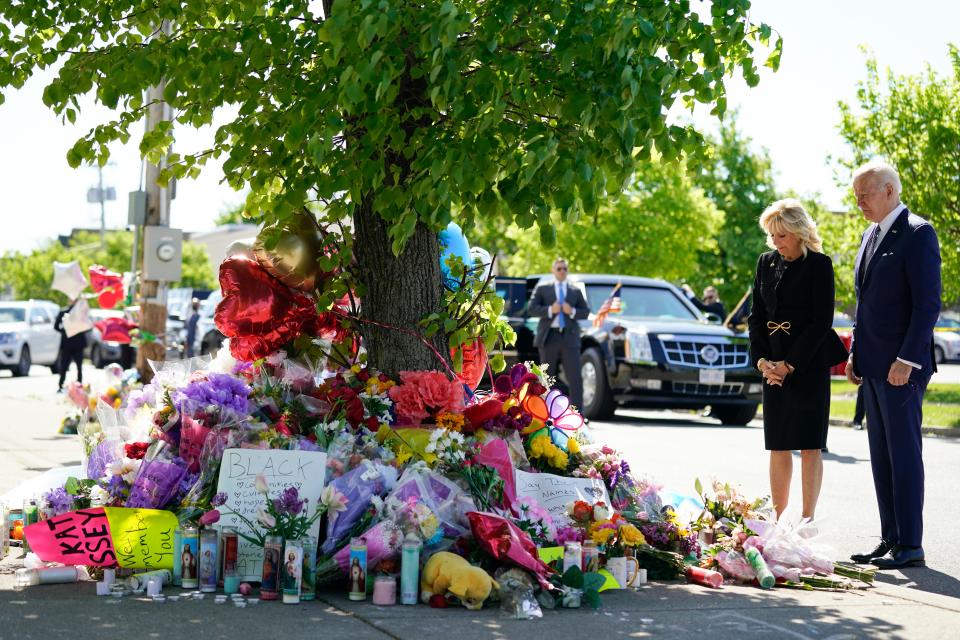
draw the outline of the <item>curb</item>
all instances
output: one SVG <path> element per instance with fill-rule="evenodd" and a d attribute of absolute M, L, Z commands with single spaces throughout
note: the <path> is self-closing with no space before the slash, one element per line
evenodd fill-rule
<path fill-rule="evenodd" d="M 891 597 L 906 601 L 960 613 L 960 599 L 944 595 L 924 591 L 914 588 L 883 583 L 874 582 L 873 588 L 874 594 Z"/>
<path fill-rule="evenodd" d="M 951 427 L 929 426 L 923 426 L 921 429 L 922 435 L 927 436 L 954 439 L 960 439 L 960 427 L 955 428 Z M 834 427 L 852 428 L 851 421 L 834 418 L 829 418 L 829 426 Z M 762 412 L 757 412 L 756 419 L 761 420 L 763 416 Z"/>

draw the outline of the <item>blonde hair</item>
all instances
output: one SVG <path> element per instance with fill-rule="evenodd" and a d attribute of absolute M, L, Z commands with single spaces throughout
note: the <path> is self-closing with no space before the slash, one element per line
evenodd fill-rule
<path fill-rule="evenodd" d="M 855 183 L 860 179 L 864 177 L 870 177 L 874 185 L 882 187 L 889 183 L 899 197 L 903 188 L 897 171 L 893 166 L 883 161 L 875 160 L 861 166 L 854 172 L 852 182 Z"/>
<path fill-rule="evenodd" d="M 799 200 L 788 198 L 774 202 L 765 209 L 759 219 L 760 226 L 768 235 L 767 243 L 770 248 L 776 248 L 771 237 L 776 233 L 792 233 L 800 238 L 804 254 L 809 250 L 822 253 L 822 242 L 818 234 L 815 222 L 803 207 Z"/>

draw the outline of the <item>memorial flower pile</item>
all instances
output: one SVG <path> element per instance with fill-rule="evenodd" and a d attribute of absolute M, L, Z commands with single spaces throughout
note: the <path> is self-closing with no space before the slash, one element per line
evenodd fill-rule
<path fill-rule="evenodd" d="M 746 580 L 745 560 L 761 555 L 784 584 L 806 584 L 829 569 L 822 550 L 803 544 L 804 535 L 771 521 L 762 501 L 748 500 L 726 485 L 714 484 L 710 496 L 697 486 L 705 508 L 693 523 L 683 522 L 652 481 L 636 475 L 621 453 L 594 440 L 582 416 L 545 368 L 534 363 L 517 363 L 483 391 L 455 371 L 403 371 L 394 379 L 366 365 L 358 340 L 338 315 L 319 317 L 310 298 L 273 279 L 250 259 L 231 258 L 232 269 L 258 274 L 259 282 L 289 302 L 297 326 L 262 326 L 243 320 L 244 306 L 230 297 L 244 295 L 244 288 L 225 287 L 225 301 L 216 318 L 224 334 L 235 336 L 216 356 L 158 364 L 152 382 L 139 388 L 129 377 L 111 370 L 105 389 L 70 388 L 69 396 L 77 411 L 95 409 L 97 420 L 79 426 L 87 477 L 47 493 L 48 513 L 59 516 L 81 507 L 127 507 L 147 520 L 214 529 L 236 522 L 242 544 L 251 544 L 272 572 L 278 565 L 267 557 L 267 536 L 279 536 L 289 543 L 313 537 L 304 568 L 320 584 L 360 589 L 360 574 L 396 574 L 406 541 L 427 561 L 440 551 L 461 551 L 479 565 L 473 573 L 479 584 L 491 587 L 495 573 L 513 572 L 504 585 L 527 585 L 556 606 L 598 605 L 603 576 L 589 570 L 580 577 L 579 545 L 596 546 L 603 559 L 630 555 L 654 578 L 679 578 L 688 564 L 702 564 Z M 456 597 L 473 608 L 489 597 L 453 593 L 449 582 L 437 581 L 442 601 Z M 553 568 L 540 557 L 557 557 L 556 546 L 570 566 Z M 467 343 L 472 358 L 485 358 L 482 342 Z M 364 548 L 365 567 L 358 572 L 356 548 Z M 697 535 L 716 538 L 705 553 Z M 336 354 L 328 327 L 336 324 Z"/>

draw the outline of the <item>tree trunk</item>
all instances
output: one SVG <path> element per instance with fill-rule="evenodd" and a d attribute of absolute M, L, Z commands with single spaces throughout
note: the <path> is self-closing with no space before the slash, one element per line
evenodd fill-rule
<path fill-rule="evenodd" d="M 393 254 L 388 233 L 389 223 L 372 210 L 372 199 L 368 195 L 357 207 L 354 214 L 355 243 L 354 248 L 359 278 L 366 290 L 361 301 L 361 318 L 360 329 L 368 355 L 368 364 L 395 378 L 401 370 L 447 370 L 433 349 L 449 363 L 449 353 L 444 332 L 439 332 L 432 337 L 421 339 L 423 333 L 418 322 L 426 316 L 442 309 L 443 295 L 437 234 L 418 221 L 414 233 L 399 256 Z M 424 343 L 424 339 L 434 348 Z"/>

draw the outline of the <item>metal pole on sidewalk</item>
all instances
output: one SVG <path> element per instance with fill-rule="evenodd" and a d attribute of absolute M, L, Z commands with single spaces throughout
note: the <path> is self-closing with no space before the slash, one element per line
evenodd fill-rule
<path fill-rule="evenodd" d="M 166 352 L 163 336 L 166 330 L 167 310 L 167 286 L 164 281 L 144 280 L 140 290 L 140 329 L 143 335 L 148 334 L 156 337 L 156 341 L 146 340 L 140 344 L 137 355 L 137 368 L 143 381 L 147 382 L 152 378 L 153 372 L 147 360 L 162 361 Z M 156 166 L 147 162 L 145 176 L 145 190 L 147 194 L 147 203 L 145 226 L 169 226 L 170 184 L 158 184 L 160 172 L 166 165 L 166 154 Z M 146 121 L 146 132 L 152 131 L 157 128 L 161 122 L 170 120 L 170 109 L 168 104 L 163 101 L 163 93 L 166 82 L 162 79 L 159 83 L 148 90 L 146 99 L 149 106 Z M 170 35 L 172 26 L 169 20 L 164 20 L 161 30 L 164 35 Z M 141 260 L 141 272 L 144 264 Z"/>

